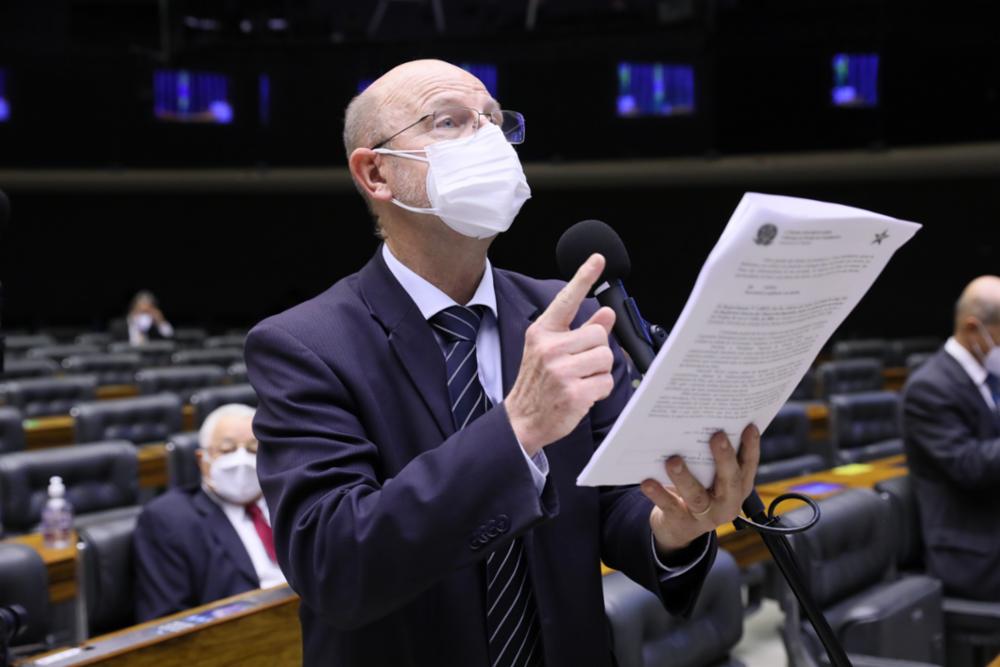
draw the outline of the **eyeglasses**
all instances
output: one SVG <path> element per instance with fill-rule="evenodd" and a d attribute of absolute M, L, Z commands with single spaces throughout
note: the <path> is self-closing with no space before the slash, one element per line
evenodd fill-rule
<path fill-rule="evenodd" d="M 525 126 L 523 114 L 509 110 L 498 110 L 486 112 L 467 107 L 447 107 L 426 115 L 371 147 L 373 150 L 380 148 L 404 132 L 416 127 L 420 130 L 416 136 L 429 135 L 434 142 L 462 138 L 473 135 L 479 128 L 481 117 L 486 117 L 489 122 L 500 127 L 504 135 L 511 144 L 521 144 L 524 140 Z"/>

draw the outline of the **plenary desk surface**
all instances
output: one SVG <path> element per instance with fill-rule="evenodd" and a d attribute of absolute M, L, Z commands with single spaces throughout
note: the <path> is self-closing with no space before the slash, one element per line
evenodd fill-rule
<path fill-rule="evenodd" d="M 88 640 L 78 647 L 60 649 L 25 659 L 15 664 L 20 666 L 61 667 L 92 665 L 143 667 L 189 667 L 193 665 L 241 665 L 246 667 L 301 664 L 301 633 L 298 616 L 299 598 L 286 584 L 267 589 L 251 591 L 179 613 Z"/>

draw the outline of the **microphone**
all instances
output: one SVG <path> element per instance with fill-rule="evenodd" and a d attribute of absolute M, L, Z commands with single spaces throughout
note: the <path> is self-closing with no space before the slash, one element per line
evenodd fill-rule
<path fill-rule="evenodd" d="M 593 292 L 600 304 L 612 308 L 616 315 L 614 334 L 622 348 L 628 353 L 639 372 L 645 374 L 655 357 L 655 346 L 648 323 L 640 316 L 635 300 L 628 296 L 623 283 L 630 273 L 631 265 L 628 253 L 619 235 L 607 224 L 598 220 L 585 220 L 575 224 L 565 231 L 557 243 L 556 256 L 559 269 L 564 278 L 569 280 L 590 255 L 600 252 L 607 262 L 604 271 L 595 283 Z"/>

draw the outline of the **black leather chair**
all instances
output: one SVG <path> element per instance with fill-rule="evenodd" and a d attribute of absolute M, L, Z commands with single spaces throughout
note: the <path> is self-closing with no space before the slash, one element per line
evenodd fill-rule
<path fill-rule="evenodd" d="M 25 437 L 23 429 L 23 417 L 18 409 L 11 407 L 0 407 L 0 455 L 23 450 L 25 446 Z"/>
<path fill-rule="evenodd" d="M 88 332 L 77 335 L 74 341 L 75 344 L 91 345 L 95 345 L 106 348 L 111 343 L 113 339 L 110 333 L 104 332 Z"/>
<path fill-rule="evenodd" d="M 805 374 L 793 391 L 789 399 L 791 401 L 811 401 L 818 398 L 817 377 L 816 370 L 810 368 Z"/>
<path fill-rule="evenodd" d="M 867 461 L 903 453 L 903 446 L 901 435 L 901 404 L 899 395 L 893 392 L 880 391 L 855 394 L 838 395 L 830 397 L 830 425 L 831 439 L 841 463 L 850 463 Z"/>
<path fill-rule="evenodd" d="M 21 533 L 31 531 L 38 525 L 47 497 L 47 490 L 50 478 L 56 475 L 62 477 L 66 490 L 66 498 L 73 506 L 75 514 L 80 515 L 135 504 L 138 494 L 138 467 L 135 448 L 130 442 L 110 441 L 13 453 L 0 457 L 0 521 L 7 532 Z"/>
<path fill-rule="evenodd" d="M 78 618 L 85 621 L 88 636 L 99 635 L 132 625 L 134 621 L 134 567 L 132 541 L 136 522 L 142 506 L 133 506 L 117 512 L 115 516 L 83 526 L 78 526 L 78 567 L 80 588 L 82 593 L 78 598 Z"/>
<path fill-rule="evenodd" d="M 847 653 L 944 665 L 944 633 L 941 583 L 935 579 L 919 575 L 892 578 L 896 552 L 895 533 L 891 528 L 892 516 L 888 505 L 873 491 L 866 489 L 850 489 L 821 501 L 822 518 L 815 527 L 791 537 L 792 547 L 807 588 Z M 782 633 L 791 666 L 818 664 L 824 652 L 814 631 L 802 615 L 797 602 L 785 585 L 780 596 L 786 617 Z M 784 514 L 781 521 L 787 525 L 800 525 L 811 517 L 812 510 L 806 506 Z"/>
<path fill-rule="evenodd" d="M 232 403 L 244 404 L 256 408 L 258 403 L 258 397 L 250 384 L 236 384 L 199 390 L 191 395 L 190 402 L 195 408 L 195 423 L 199 428 L 210 413 L 220 406 Z"/>
<path fill-rule="evenodd" d="M 94 400 L 96 396 L 97 378 L 89 375 L 72 377 L 32 378 L 7 382 L 0 384 L 0 404 L 18 408 L 25 419 L 45 416 L 64 415 L 70 413 L 72 407 L 82 402 Z"/>
<path fill-rule="evenodd" d="M 222 367 L 202 365 L 160 368 L 147 368 L 140 371 L 136 374 L 136 380 L 141 394 L 148 394 L 171 393 L 176 395 L 185 403 L 189 402 L 191 394 L 201 389 L 222 384 L 225 380 L 225 372 Z"/>
<path fill-rule="evenodd" d="M 5 345 L 7 352 L 14 356 L 23 356 L 31 349 L 56 345 L 56 340 L 51 336 L 47 334 L 12 334 L 5 337 Z"/>
<path fill-rule="evenodd" d="M 205 339 L 204 346 L 207 349 L 222 348 L 236 348 L 242 350 L 245 342 L 245 334 L 232 334 L 234 335 L 216 336 Z"/>
<path fill-rule="evenodd" d="M 134 345 L 128 342 L 121 341 L 113 343 L 107 348 L 109 353 L 138 353 L 141 357 L 143 367 L 170 365 L 172 354 L 176 351 L 177 345 L 174 341 L 166 340 L 156 340 Z"/>
<path fill-rule="evenodd" d="M 234 384 L 240 384 L 248 382 L 248 378 L 246 364 L 242 362 L 236 363 L 229 366 L 227 370 L 227 374 L 230 382 Z"/>
<path fill-rule="evenodd" d="M 743 612 L 740 591 L 740 574 L 734 559 L 723 550 L 719 550 L 716 560 L 705 582 L 691 616 L 685 619 L 674 617 L 668 614 L 657 597 L 619 572 L 611 573 L 603 577 L 605 608 L 611 628 L 613 648 L 619 667 L 679 667 L 738 666 L 743 664 L 730 657 L 729 652 L 740 640 L 743 630 Z"/>
<path fill-rule="evenodd" d="M 5 359 L 4 368 L 4 372 L 0 376 L 0 381 L 5 381 L 9 380 L 52 376 L 59 372 L 60 368 L 58 363 L 49 359 Z"/>
<path fill-rule="evenodd" d="M 190 486 L 201 483 L 201 472 L 199 468 L 196 453 L 200 446 L 198 431 L 173 434 L 166 444 L 167 457 L 168 487 L 173 488 Z"/>
<path fill-rule="evenodd" d="M 211 349 L 186 350 L 175 353 L 172 358 L 173 366 L 214 365 L 225 367 L 243 360 L 243 353 L 242 348 L 215 348 Z"/>
<path fill-rule="evenodd" d="M 29 546 L 15 543 L 0 543 L 0 606 L 19 605 L 25 609 L 27 617 L 25 628 L 11 643 L 13 654 L 18 655 L 39 651 L 50 647 L 52 640 L 49 634 L 51 625 L 51 611 L 49 603 L 48 576 L 46 565 L 37 551 Z"/>
<path fill-rule="evenodd" d="M 882 390 L 884 384 L 882 373 L 882 363 L 874 359 L 851 359 L 822 363 L 818 369 L 818 385 L 821 398 L 827 399 L 832 395 Z"/>
<path fill-rule="evenodd" d="M 884 363 L 889 349 L 889 343 L 884 339 L 860 339 L 854 340 L 840 341 L 834 344 L 832 350 L 833 360 L 838 361 L 852 359 L 875 359 Z"/>
<path fill-rule="evenodd" d="M 809 434 L 809 420 L 804 406 L 800 404 L 790 403 L 783 406 L 762 435 L 761 442 L 760 464 L 756 480 L 758 484 L 792 477 L 830 467 L 829 463 L 818 453 L 810 449 Z"/>
<path fill-rule="evenodd" d="M 135 382 L 135 374 L 141 366 L 141 355 L 134 353 L 118 353 L 116 354 L 77 355 L 63 359 L 62 365 L 67 373 L 79 373 L 92 374 L 96 376 L 98 385 L 129 385 Z"/>
<path fill-rule="evenodd" d="M 947 651 L 947 666 L 952 667 L 978 667 L 985 664 L 1000 653 L 1000 602 L 987 602 L 947 597 L 943 601 Z M 906 573 L 921 573 L 925 570 L 923 538 L 916 497 L 908 474 L 880 482 L 874 487 L 891 507 L 897 537 L 896 563 L 900 571 Z"/>
<path fill-rule="evenodd" d="M 912 337 L 890 341 L 886 364 L 889 366 L 904 366 L 908 357 L 914 354 L 932 354 L 942 346 L 944 341 L 935 337 Z"/>
<path fill-rule="evenodd" d="M 173 433 L 180 431 L 182 427 L 182 405 L 180 399 L 171 393 L 125 399 L 96 401 L 77 405 L 70 413 L 74 418 L 75 442 L 87 442 L 112 439 L 124 439 L 136 444 L 163 442 Z"/>
<path fill-rule="evenodd" d="M 207 333 L 204 329 L 196 328 L 175 328 L 172 340 L 177 343 L 178 347 L 186 349 L 199 348 L 203 346 Z"/>
<path fill-rule="evenodd" d="M 59 362 L 70 356 L 88 354 L 96 354 L 102 352 L 101 347 L 96 345 L 72 344 L 68 345 L 53 345 L 33 348 L 27 351 L 26 358 L 44 358 Z"/>

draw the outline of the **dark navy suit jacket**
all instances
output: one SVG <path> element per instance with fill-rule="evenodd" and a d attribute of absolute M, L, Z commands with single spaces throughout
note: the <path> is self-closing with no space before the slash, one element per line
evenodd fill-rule
<path fill-rule="evenodd" d="M 245 349 L 249 378 L 260 399 L 253 427 L 259 442 L 258 471 L 273 520 L 278 560 L 292 587 L 299 593 L 306 665 L 480 666 L 488 664 L 481 560 L 516 536 L 523 538 L 538 607 L 547 667 L 612 664 L 599 565 L 601 560 L 657 593 L 671 612 L 687 613 L 716 554 L 714 535 L 696 541 L 685 556 L 692 561 L 710 541 L 709 555 L 683 576 L 666 579 L 654 564 L 649 523 L 651 504 L 636 488 L 579 488 L 574 481 L 624 406 L 632 390 L 621 350 L 615 346 L 614 394 L 595 405 L 570 435 L 544 449 L 551 468 L 540 497 L 502 403 L 456 433 L 449 405 L 444 357 L 428 323 L 377 253 L 365 267 L 314 298 L 258 324 L 248 335 Z M 562 284 L 494 269 L 505 396 L 518 374 L 527 326 L 550 303 Z M 596 310 L 596 301 L 587 301 L 573 324 L 577 327 Z"/>
<path fill-rule="evenodd" d="M 906 383 L 903 400 L 903 432 L 908 463 L 916 492 L 924 539 L 928 571 L 943 582 L 946 593 L 955 596 L 1000 602 L 1000 441 L 1000 417 L 990 409 L 979 390 L 958 362 L 942 349 L 922 365 Z"/>
<path fill-rule="evenodd" d="M 250 558 L 237 533 L 221 508 L 198 487 L 171 490 L 147 504 L 137 523 L 134 536 L 136 572 L 136 615 L 139 622 L 178 612 L 222 598 L 259 588 L 259 580 Z"/>

